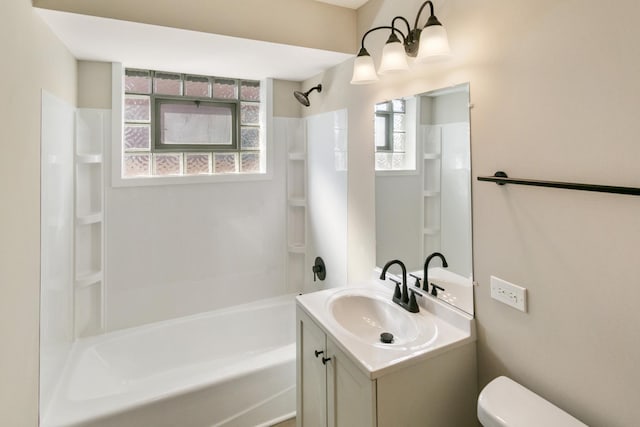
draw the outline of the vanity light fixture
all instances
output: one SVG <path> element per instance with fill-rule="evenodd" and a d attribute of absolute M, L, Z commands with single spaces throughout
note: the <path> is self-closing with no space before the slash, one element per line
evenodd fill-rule
<path fill-rule="evenodd" d="M 362 37 L 361 48 L 355 60 L 351 84 L 369 84 L 379 80 L 379 75 L 409 70 L 407 56 L 415 57 L 418 63 L 425 62 L 431 58 L 449 55 L 450 51 L 446 31 L 434 14 L 433 4 L 430 0 L 423 3 L 418 12 L 412 29 L 407 19 L 401 16 L 394 17 L 390 26 L 378 26 L 367 31 Z M 392 31 L 383 49 L 380 66 L 377 73 L 372 59 L 365 47 L 365 39 L 371 33 L 380 29 Z M 418 28 L 418 21 L 423 10 L 428 4 L 430 9 L 430 16 L 422 29 Z M 406 35 L 395 26 L 397 20 L 403 21 L 408 29 Z"/>

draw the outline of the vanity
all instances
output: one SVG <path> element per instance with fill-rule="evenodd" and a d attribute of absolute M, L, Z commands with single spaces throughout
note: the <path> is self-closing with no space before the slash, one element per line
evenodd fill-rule
<path fill-rule="evenodd" d="M 391 301 L 393 292 L 389 284 L 373 279 L 368 282 L 345 288 L 331 289 L 298 296 L 296 310 L 297 334 L 297 426 L 302 427 L 328 426 L 342 427 L 376 426 L 381 427 L 414 426 L 476 426 L 475 406 L 477 391 L 475 328 L 473 317 L 436 299 L 425 296 L 420 299 L 420 313 L 410 313 Z M 392 343 L 382 343 L 380 337 L 381 332 L 390 332 L 394 335 Z"/>
<path fill-rule="evenodd" d="M 469 98 L 469 84 L 464 84 L 412 96 L 384 101 L 374 106 L 375 133 L 376 265 L 383 268 L 367 282 L 297 296 L 297 427 L 464 427 L 478 425 L 476 417 L 477 382 L 475 330 L 473 299 Z M 409 283 L 394 292 L 393 281 L 401 282 L 398 266 Z M 385 276 L 392 264 L 395 269 L 393 280 L 383 281 L 378 276 Z M 412 290 L 416 295 L 419 310 L 416 314 L 414 297 L 404 299 Z M 407 307 L 403 309 L 394 299 Z"/>

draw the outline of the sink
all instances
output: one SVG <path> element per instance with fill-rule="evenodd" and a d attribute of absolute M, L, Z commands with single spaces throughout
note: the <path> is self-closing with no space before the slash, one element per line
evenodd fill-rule
<path fill-rule="evenodd" d="M 347 290 L 333 295 L 327 302 L 327 306 L 329 317 L 339 327 L 357 339 L 371 345 L 393 348 L 402 348 L 426 345 L 436 336 L 437 329 L 432 321 L 425 323 L 421 315 L 410 313 L 391 301 L 387 296 L 372 292 L 365 292 L 354 290 Z M 380 342 L 380 335 L 384 332 L 392 333 L 394 338 L 390 344 Z"/>
<path fill-rule="evenodd" d="M 417 361 L 436 357 L 451 349 L 475 340 L 475 325 L 472 317 L 437 299 L 424 296 L 419 299 L 420 309 L 419 313 L 410 313 L 392 301 L 393 287 L 386 283 L 377 279 L 379 272 L 375 272 L 372 279 L 352 284 L 348 287 L 332 288 L 297 296 L 297 308 L 311 317 L 340 349 L 352 357 L 358 366 L 372 379 L 409 365 Z M 390 332 L 395 337 L 391 343 L 381 343 L 380 335 L 384 332 Z"/>

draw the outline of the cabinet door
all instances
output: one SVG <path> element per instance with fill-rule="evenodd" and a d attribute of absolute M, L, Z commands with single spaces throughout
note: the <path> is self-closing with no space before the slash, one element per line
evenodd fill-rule
<path fill-rule="evenodd" d="M 309 427 L 325 427 L 327 422 L 326 403 L 326 369 L 321 359 L 326 356 L 326 340 L 324 332 L 307 316 L 298 308 L 297 313 L 297 359 L 298 369 L 297 376 L 298 398 L 297 418 L 298 426 Z M 316 352 L 321 352 L 316 356 Z"/>
<path fill-rule="evenodd" d="M 327 364 L 327 387 L 329 392 L 327 396 L 328 416 L 328 427 L 374 427 L 376 423 L 376 383 L 368 378 L 336 345 L 329 337 L 327 341 L 327 352 L 331 359 Z"/>

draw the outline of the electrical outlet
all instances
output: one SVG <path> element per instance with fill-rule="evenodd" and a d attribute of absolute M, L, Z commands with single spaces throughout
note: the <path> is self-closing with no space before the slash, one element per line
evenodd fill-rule
<path fill-rule="evenodd" d="M 491 275 L 490 281 L 491 297 L 499 301 L 523 312 L 527 312 L 526 303 L 526 288 L 521 287 Z"/>

